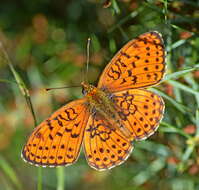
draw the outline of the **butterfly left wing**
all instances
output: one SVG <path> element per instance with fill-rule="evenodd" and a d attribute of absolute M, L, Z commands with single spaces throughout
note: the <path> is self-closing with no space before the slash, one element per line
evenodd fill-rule
<path fill-rule="evenodd" d="M 85 104 L 86 100 L 84 98 L 69 103 L 61 108 L 51 115 L 51 117 L 44 121 L 38 126 L 35 129 L 29 138 L 26 144 L 23 149 L 22 154 L 23 159 L 28 162 L 38 166 L 52 166 L 67 165 L 71 164 L 77 160 L 82 142 L 85 127 L 88 119 L 89 113 Z"/>
<path fill-rule="evenodd" d="M 145 89 L 129 89 L 131 90 L 127 90 L 119 92 L 113 93 L 113 94 L 112 98 L 115 103 L 115 108 L 116 110 L 119 114 L 123 124 L 123 126 L 127 128 L 132 134 L 136 140 L 141 140 L 145 139 L 151 135 L 156 131 L 163 116 L 164 110 L 164 103 L 161 97 L 156 94 Z"/>
<path fill-rule="evenodd" d="M 155 32 L 150 32 L 143 34 L 127 43 L 112 59 L 108 65 L 105 68 L 99 80 L 98 87 L 102 89 L 106 89 L 110 92 L 115 92 L 124 90 L 129 89 L 134 89 L 146 87 L 157 84 L 162 78 L 165 71 L 165 51 L 162 37 L 158 32 L 154 31 Z"/>
<path fill-rule="evenodd" d="M 85 130 L 84 139 L 84 150 L 88 164 L 93 168 L 97 170 L 101 170 L 110 169 L 124 162 L 129 156 L 133 148 L 132 142 L 131 142 L 126 138 L 124 137 L 120 131 L 115 128 L 111 127 L 111 126 L 108 121 L 101 117 L 96 113 L 90 116 Z"/>

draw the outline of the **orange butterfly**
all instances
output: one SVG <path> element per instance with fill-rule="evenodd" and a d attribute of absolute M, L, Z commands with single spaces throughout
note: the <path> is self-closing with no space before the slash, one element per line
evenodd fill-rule
<path fill-rule="evenodd" d="M 129 156 L 133 148 L 133 140 L 141 140 L 145 139 L 154 133 L 158 126 L 163 116 L 164 108 L 164 102 L 160 96 L 143 88 L 157 84 L 163 77 L 165 70 L 165 52 L 162 38 L 159 33 L 154 31 L 143 34 L 127 43 L 113 58 L 104 70 L 100 78 L 97 88 L 92 85 L 82 82 L 84 98 L 73 101 L 62 107 L 39 125 L 34 130 L 23 149 L 22 154 L 24 160 L 37 166 L 52 166 L 69 165 L 75 162 L 79 155 L 81 146 L 83 141 L 84 152 L 89 165 L 95 169 L 100 170 L 110 169 L 124 162 Z"/>

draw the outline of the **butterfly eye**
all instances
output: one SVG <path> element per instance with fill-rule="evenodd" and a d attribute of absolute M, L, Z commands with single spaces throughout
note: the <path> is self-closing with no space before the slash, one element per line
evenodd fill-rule
<path fill-rule="evenodd" d="M 82 88 L 82 94 L 85 95 L 86 95 L 86 91 L 85 88 Z"/>

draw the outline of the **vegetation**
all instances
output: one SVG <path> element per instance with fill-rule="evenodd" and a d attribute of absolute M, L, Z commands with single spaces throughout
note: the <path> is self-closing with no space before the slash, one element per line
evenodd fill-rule
<path fill-rule="evenodd" d="M 158 189 L 165 190 L 192 190 L 199 189 L 199 72 L 199 3 L 194 0 L 114 0 L 108 1 L 84 0 L 66 1 L 58 0 L 54 1 L 46 0 L 42 1 L 36 0 L 32 1 L 18 0 L 9 1 L 3 0 L 0 7 L 0 189 L 12 190 L 39 189 L 57 190 L 70 189 L 83 189 L 146 190 Z M 39 168 L 26 163 L 20 158 L 21 150 L 28 136 L 33 130 L 34 126 L 46 118 L 54 111 L 67 102 L 82 96 L 80 88 L 73 88 L 46 92 L 44 88 L 80 84 L 85 74 L 87 38 L 91 38 L 89 71 L 88 76 L 90 82 L 96 84 L 97 78 L 96 73 L 100 74 L 105 66 L 112 57 L 126 42 L 142 33 L 154 30 L 159 31 L 163 36 L 167 53 L 167 73 L 162 83 L 152 89 L 164 98 L 166 103 L 165 116 L 157 132 L 151 137 L 145 141 L 135 142 L 135 147 L 129 159 L 123 164 L 109 171 L 99 172 L 90 168 L 87 164 L 83 152 L 80 156 L 78 162 L 71 166 L 58 168 Z"/>

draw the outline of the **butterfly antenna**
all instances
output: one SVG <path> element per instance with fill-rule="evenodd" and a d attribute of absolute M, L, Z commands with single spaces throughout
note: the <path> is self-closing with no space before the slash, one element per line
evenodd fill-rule
<path fill-rule="evenodd" d="M 79 85 L 75 85 L 73 86 L 66 86 L 53 88 L 45 88 L 46 92 L 47 91 L 58 89 L 62 89 L 69 88 L 82 87 Z"/>
<path fill-rule="evenodd" d="M 89 36 L 87 43 L 87 55 L 86 68 L 86 82 L 88 82 L 88 68 L 89 64 L 90 52 L 90 44 L 91 40 Z"/>
<path fill-rule="evenodd" d="M 81 72 L 82 80 L 80 81 L 85 81 L 85 75 L 84 70 L 85 69 L 81 68 Z"/>

